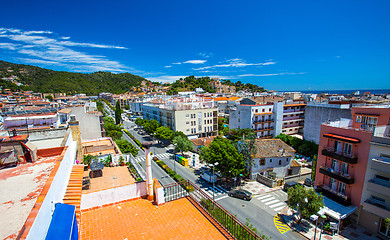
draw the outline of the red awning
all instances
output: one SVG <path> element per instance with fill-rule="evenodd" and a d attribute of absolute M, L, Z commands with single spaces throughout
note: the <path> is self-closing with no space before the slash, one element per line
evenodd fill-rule
<path fill-rule="evenodd" d="M 339 140 L 352 143 L 360 143 L 360 140 L 355 138 L 347 137 L 339 135 L 333 134 L 325 134 L 322 136 L 326 137 Z"/>

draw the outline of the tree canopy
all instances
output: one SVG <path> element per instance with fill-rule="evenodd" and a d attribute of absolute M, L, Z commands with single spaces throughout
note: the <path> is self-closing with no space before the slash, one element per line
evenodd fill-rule
<path fill-rule="evenodd" d="M 116 124 L 120 124 L 121 122 L 121 113 L 122 111 L 120 107 L 119 101 L 116 102 L 115 111 L 115 120 Z"/>
<path fill-rule="evenodd" d="M 290 136 L 283 134 L 281 134 L 275 137 L 280 139 L 284 142 L 289 145 L 297 151 L 304 155 L 309 157 L 313 157 L 314 155 L 318 154 L 318 144 L 315 143 L 311 141 L 303 140 L 300 139 L 296 137 Z"/>
<path fill-rule="evenodd" d="M 122 153 L 131 153 L 134 157 L 137 156 L 139 150 L 134 146 L 126 140 L 124 139 L 120 139 L 116 141 L 115 141 Z"/>
<path fill-rule="evenodd" d="M 230 178 L 238 176 L 239 174 L 243 174 L 246 171 L 244 158 L 237 150 L 229 140 L 221 137 L 216 137 L 211 143 L 209 147 L 202 147 L 200 150 L 200 160 L 209 164 L 213 164 L 218 163 L 218 165 L 214 168 L 218 171 L 220 171 L 223 176 Z"/>
<path fill-rule="evenodd" d="M 158 139 L 162 140 L 166 140 L 171 139 L 172 135 L 173 135 L 173 131 L 167 127 L 163 126 L 161 126 L 157 128 L 155 132 L 155 137 Z"/>
<path fill-rule="evenodd" d="M 150 134 L 155 132 L 160 125 L 160 124 L 157 120 L 153 119 L 149 120 L 151 121 L 145 120 L 143 121 L 145 121 L 143 125 L 144 129 Z"/>
<path fill-rule="evenodd" d="M 191 141 L 186 137 L 185 138 L 182 136 L 178 136 L 174 138 L 173 141 L 172 141 L 175 146 L 175 150 L 176 152 L 180 152 L 182 153 L 186 151 L 190 151 L 193 150 L 193 145 Z"/>
<path fill-rule="evenodd" d="M 288 194 L 288 206 L 293 209 L 298 211 L 299 215 L 299 222 L 304 218 L 308 218 L 312 215 L 317 213 L 320 209 L 320 208 L 324 206 L 323 199 L 322 195 L 318 194 L 312 189 L 308 189 L 301 185 L 295 185 L 294 187 L 290 187 L 287 192 Z"/>

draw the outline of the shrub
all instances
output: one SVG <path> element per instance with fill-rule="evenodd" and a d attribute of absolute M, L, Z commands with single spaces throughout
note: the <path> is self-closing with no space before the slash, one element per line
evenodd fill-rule
<path fill-rule="evenodd" d="M 185 187 L 187 192 L 191 192 L 194 191 L 194 187 L 190 185 L 188 185 Z"/>

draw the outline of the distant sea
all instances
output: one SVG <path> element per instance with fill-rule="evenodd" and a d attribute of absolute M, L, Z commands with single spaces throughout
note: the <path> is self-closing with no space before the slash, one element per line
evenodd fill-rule
<path fill-rule="evenodd" d="M 357 91 L 359 91 L 361 95 L 362 94 L 365 92 L 369 92 L 372 94 L 385 94 L 390 93 L 390 89 L 374 89 L 370 90 L 364 89 L 362 90 L 359 89 L 355 90 L 314 90 L 296 91 L 297 92 L 308 93 L 319 94 L 323 93 L 334 94 L 351 94 Z"/>

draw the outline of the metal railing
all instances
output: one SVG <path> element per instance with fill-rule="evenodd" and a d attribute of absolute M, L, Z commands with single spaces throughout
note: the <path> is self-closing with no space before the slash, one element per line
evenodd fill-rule
<path fill-rule="evenodd" d="M 328 151 L 329 152 L 335 153 L 335 154 L 343 156 L 349 158 L 355 158 L 358 156 L 355 154 L 349 153 L 336 149 L 332 147 L 324 147 L 323 149 Z"/>
<path fill-rule="evenodd" d="M 239 221 L 238 219 L 216 202 L 207 194 L 195 184 L 188 180 L 183 182 L 177 183 L 177 185 L 181 185 L 181 189 L 185 189 L 186 192 L 188 192 L 188 197 L 192 200 L 196 202 L 209 216 L 215 220 L 233 237 L 237 239 L 248 240 L 262 240 L 262 238 L 244 224 Z M 180 196 L 180 189 L 177 196 Z"/>

